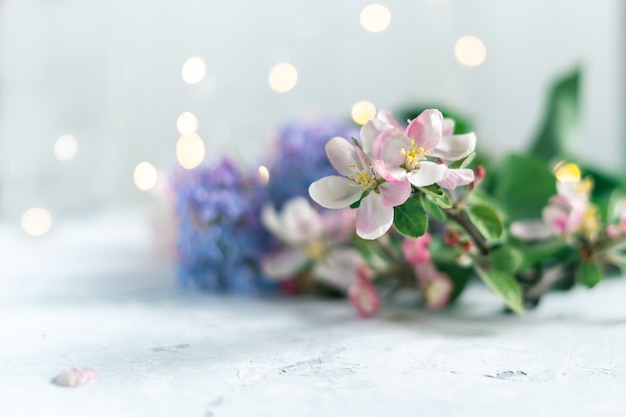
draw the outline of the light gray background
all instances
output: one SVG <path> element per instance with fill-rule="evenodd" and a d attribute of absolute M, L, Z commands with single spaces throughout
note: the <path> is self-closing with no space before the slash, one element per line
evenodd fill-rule
<path fill-rule="evenodd" d="M 176 116 L 190 110 L 200 119 L 199 133 L 207 144 L 207 160 L 214 160 L 220 152 L 228 152 L 245 164 L 253 164 L 260 153 L 265 151 L 275 128 L 286 121 L 318 114 L 346 116 L 354 102 L 367 98 L 379 107 L 393 108 L 410 103 L 442 103 L 470 116 L 476 123 L 480 146 L 497 155 L 511 149 L 523 149 L 541 120 L 548 83 L 580 64 L 584 68 L 582 128 L 571 137 L 570 150 L 609 170 L 624 163 L 623 133 L 624 93 L 624 5 L 619 0 L 587 1 L 390 0 L 382 2 L 392 11 L 392 23 L 384 33 L 370 34 L 359 25 L 359 12 L 369 1 L 317 1 L 81 0 L 4 0 L 0 7 L 0 216 L 15 223 L 23 211 L 35 205 L 51 210 L 55 218 L 104 206 L 149 201 L 150 197 L 133 187 L 132 172 L 137 163 L 146 159 L 165 172 L 175 166 Z M 453 56 L 454 41 L 466 34 L 478 36 L 487 46 L 487 60 L 477 68 L 460 67 Z M 286 94 L 273 93 L 266 80 L 273 64 L 287 59 L 300 71 L 298 85 Z M 194 54 L 203 56 L 210 70 L 206 81 L 190 87 L 181 80 L 181 64 Z M 76 159 L 62 164 L 53 158 L 53 141 L 66 132 L 75 135 L 80 145 Z"/>

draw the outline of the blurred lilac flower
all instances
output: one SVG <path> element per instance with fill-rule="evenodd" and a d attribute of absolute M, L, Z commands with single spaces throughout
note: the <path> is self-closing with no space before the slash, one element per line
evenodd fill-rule
<path fill-rule="evenodd" d="M 334 173 L 334 169 L 326 156 L 325 146 L 329 139 L 338 136 L 348 138 L 358 135 L 358 130 L 353 125 L 327 119 L 318 119 L 306 121 L 296 122 L 286 125 L 279 131 L 273 152 L 266 163 L 270 176 L 265 189 L 267 201 L 280 210 L 285 201 L 293 197 L 300 196 L 308 197 L 308 187 L 314 181 L 320 178 Z"/>
<path fill-rule="evenodd" d="M 180 172 L 171 180 L 175 196 L 175 207 L 178 220 L 177 253 L 177 267 L 180 280 L 183 286 L 193 286 L 212 291 L 230 291 L 238 293 L 254 293 L 264 290 L 276 289 L 277 285 L 265 280 L 260 271 L 260 262 L 268 236 L 260 222 L 261 185 L 238 170 L 231 160 L 225 158 L 211 166 L 203 167 L 190 171 Z"/>

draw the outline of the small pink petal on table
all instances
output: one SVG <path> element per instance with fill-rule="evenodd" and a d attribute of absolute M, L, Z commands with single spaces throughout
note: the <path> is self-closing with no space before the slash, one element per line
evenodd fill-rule
<path fill-rule="evenodd" d="M 98 377 L 98 372 L 95 370 L 90 368 L 86 368 L 82 370 L 73 367 L 55 377 L 52 381 L 52 383 L 59 386 L 68 387 L 75 387 L 85 385 L 91 382 L 96 380 Z"/>

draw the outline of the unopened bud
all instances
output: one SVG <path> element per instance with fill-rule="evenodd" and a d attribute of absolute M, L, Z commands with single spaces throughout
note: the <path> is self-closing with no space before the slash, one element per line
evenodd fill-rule
<path fill-rule="evenodd" d="M 459 242 L 461 238 L 460 232 L 456 229 L 447 229 L 443 236 L 443 240 L 446 245 L 451 246 L 455 246 L 460 243 Z"/>
<path fill-rule="evenodd" d="M 483 165 L 478 165 L 474 170 L 474 179 L 471 184 L 470 187 L 472 189 L 476 188 L 483 180 L 485 178 L 486 174 L 486 170 Z"/>

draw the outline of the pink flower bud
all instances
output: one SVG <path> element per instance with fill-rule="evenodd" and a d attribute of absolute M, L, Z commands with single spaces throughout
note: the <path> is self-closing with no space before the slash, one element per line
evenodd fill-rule
<path fill-rule="evenodd" d="M 459 243 L 461 236 L 459 231 L 455 229 L 447 229 L 443 236 L 443 240 L 446 245 L 454 247 L 455 246 Z"/>
<path fill-rule="evenodd" d="M 482 182 L 486 175 L 486 170 L 483 165 L 478 165 L 474 170 L 474 179 L 470 185 L 470 188 L 473 189 L 475 188 Z"/>
<path fill-rule="evenodd" d="M 430 236 L 428 233 L 418 238 L 405 238 L 402 244 L 402 249 L 405 259 L 410 263 L 416 265 L 423 264 L 429 261 L 431 257 L 430 251 L 427 249 L 430 242 Z"/>

